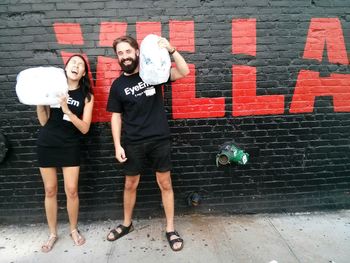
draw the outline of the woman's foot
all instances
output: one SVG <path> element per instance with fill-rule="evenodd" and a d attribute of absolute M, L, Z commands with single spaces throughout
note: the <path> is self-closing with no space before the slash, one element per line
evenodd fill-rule
<path fill-rule="evenodd" d="M 84 244 L 86 240 L 85 239 L 80 233 L 81 232 L 77 229 L 75 229 L 71 231 L 70 235 L 73 240 L 75 244 L 75 245 L 80 246 Z"/>
<path fill-rule="evenodd" d="M 52 250 L 52 249 L 56 242 L 58 238 L 56 234 L 51 233 L 48 240 L 42 245 L 41 250 L 42 252 L 46 253 Z"/>

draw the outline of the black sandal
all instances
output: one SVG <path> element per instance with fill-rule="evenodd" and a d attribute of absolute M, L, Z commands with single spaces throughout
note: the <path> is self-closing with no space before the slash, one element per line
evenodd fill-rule
<path fill-rule="evenodd" d="M 183 248 L 183 244 L 184 242 L 182 238 L 180 236 L 177 231 L 172 231 L 174 232 L 166 232 L 166 237 L 172 250 L 175 251 L 179 251 Z M 175 249 L 174 247 L 175 243 L 178 243 L 176 242 L 181 242 L 181 246 L 179 248 Z M 171 240 L 171 237 L 175 235 L 176 236 L 178 237 L 176 238 Z"/>
<path fill-rule="evenodd" d="M 107 236 L 107 240 L 110 241 L 114 241 L 133 231 L 134 229 L 132 223 L 127 227 L 121 224 L 116 227 L 116 228 L 111 230 Z M 113 236 L 113 238 L 109 238 L 110 234 L 114 235 Z M 117 231 L 118 227 L 121 231 L 120 233 Z"/>

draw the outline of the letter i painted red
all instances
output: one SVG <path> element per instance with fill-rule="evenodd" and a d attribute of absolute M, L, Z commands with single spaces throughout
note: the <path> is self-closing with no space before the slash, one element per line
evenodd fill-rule
<path fill-rule="evenodd" d="M 189 118 L 198 118 L 221 117 L 225 116 L 225 98 L 221 97 L 217 98 L 196 98 L 195 65 L 189 64 L 190 71 L 189 75 L 172 83 L 172 114 L 174 119 Z M 194 21 L 176 21 L 174 20 L 169 22 L 169 37 L 170 43 L 176 47 L 178 51 L 193 52 L 195 51 L 194 29 Z"/>
<path fill-rule="evenodd" d="M 280 114 L 284 112 L 284 95 L 274 95 L 256 96 L 256 68 L 250 66 L 232 65 L 232 101 L 233 105 L 232 114 L 234 116 L 267 115 Z M 256 19 L 232 19 L 232 54 L 244 54 L 252 56 L 256 56 Z"/>
<path fill-rule="evenodd" d="M 138 43 L 140 44 L 143 39 L 149 34 L 154 34 L 160 36 L 161 36 L 161 23 L 159 22 L 136 22 L 136 38 Z"/>

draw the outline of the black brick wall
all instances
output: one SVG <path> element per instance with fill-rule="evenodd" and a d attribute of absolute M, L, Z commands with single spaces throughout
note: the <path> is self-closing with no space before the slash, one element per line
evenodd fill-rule
<path fill-rule="evenodd" d="M 0 218 L 1 222 L 27 219 L 40 221 L 44 219 L 43 199 L 44 191 L 36 160 L 35 145 L 39 127 L 34 107 L 20 104 L 15 93 L 16 76 L 21 70 L 31 67 L 52 65 L 63 66 L 61 52 L 81 52 L 88 56 L 93 77 L 96 78 L 97 56 L 115 58 L 112 48 L 98 46 L 100 22 L 124 22 L 128 24 L 127 33 L 135 35 L 137 22 L 161 22 L 163 36 L 169 37 L 169 20 L 194 21 L 195 52 L 181 52 L 188 62 L 196 66 L 196 97 L 225 97 L 225 116 L 216 118 L 172 119 L 172 96 L 170 86 L 165 89 L 165 99 L 172 133 L 173 149 L 173 181 L 177 213 L 199 212 L 204 213 L 226 212 L 232 213 L 286 212 L 350 208 L 350 202 L 350 112 L 334 112 L 332 96 L 316 97 L 313 113 L 293 114 L 289 112 L 299 70 L 313 70 L 326 77 L 333 73 L 350 74 L 350 66 L 328 62 L 326 51 L 322 61 L 303 59 L 303 53 L 311 18 L 337 18 L 341 21 L 346 48 L 350 51 L 350 2 L 345 0 L 330 1 L 309 0 L 282 1 L 272 0 L 248 1 L 237 0 L 123 1 L 52 0 L 48 1 L 30 0 L 14 1 L 2 0 L 0 4 L 0 132 L 6 136 L 9 150 L 4 161 L 0 163 Z M 83 140 L 83 162 L 80 179 L 81 220 L 114 218 L 122 216 L 123 175 L 114 158 L 114 149 L 109 122 L 94 122 L 89 133 Z M 285 99 L 284 114 L 236 117 L 232 117 L 232 65 L 248 65 L 257 69 L 257 95 L 283 95 Z M 231 21 L 238 18 L 256 18 L 257 52 L 256 56 L 232 54 Z M 141 180 L 135 212 L 136 216 L 144 217 L 162 213 L 159 191 L 153 175 L 148 170 Z M 232 139 L 250 154 L 251 158 L 247 166 L 216 167 L 215 160 L 219 145 Z M 79 23 L 83 31 L 84 45 L 64 45 L 57 43 L 53 23 Z M 203 199 L 201 205 L 193 208 L 187 206 L 186 197 L 192 192 L 199 192 Z M 60 175 L 60 216 L 65 217 L 65 196 Z"/>

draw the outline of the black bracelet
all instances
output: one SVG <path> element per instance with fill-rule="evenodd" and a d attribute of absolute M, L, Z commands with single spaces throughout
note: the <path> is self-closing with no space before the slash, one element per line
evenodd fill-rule
<path fill-rule="evenodd" d="M 170 56 L 171 55 L 175 53 L 176 49 L 175 46 L 172 51 L 169 51 Z"/>

